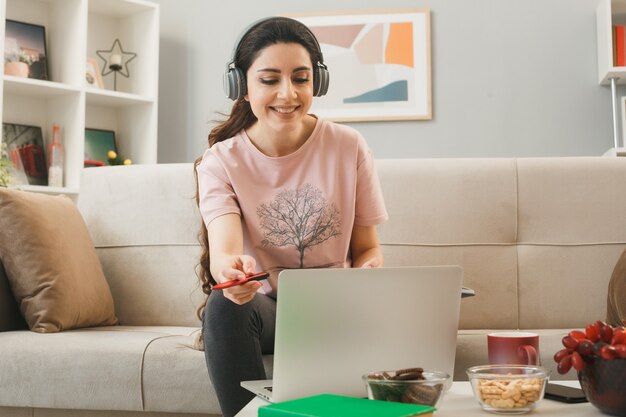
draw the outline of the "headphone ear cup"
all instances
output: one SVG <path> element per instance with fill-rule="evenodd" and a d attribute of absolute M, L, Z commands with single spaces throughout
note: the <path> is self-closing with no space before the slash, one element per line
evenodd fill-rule
<path fill-rule="evenodd" d="M 314 83 L 313 87 L 314 91 L 314 96 L 319 97 L 323 96 L 327 93 L 329 85 L 329 74 L 328 69 L 324 66 L 318 65 L 315 70 L 314 79 Z"/>
<path fill-rule="evenodd" d="M 235 67 L 233 68 L 229 68 L 224 75 L 224 91 L 227 97 L 234 101 L 238 100 L 242 98 L 246 95 L 247 91 L 246 79 L 242 72 L 239 68 Z"/>

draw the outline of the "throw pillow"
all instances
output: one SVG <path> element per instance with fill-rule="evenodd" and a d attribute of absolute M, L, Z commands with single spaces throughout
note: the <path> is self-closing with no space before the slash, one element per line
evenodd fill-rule
<path fill-rule="evenodd" d="M 17 305 L 11 291 L 2 263 L 0 261 L 0 332 L 7 331 L 28 329 L 28 327 L 20 313 Z"/>
<path fill-rule="evenodd" d="M 0 188 L 0 258 L 4 265 L 13 294 L 30 329 L 42 333 L 61 331 L 67 329 L 104 325 L 113 325 L 117 323 L 112 296 L 95 251 L 94 246 L 83 219 L 73 202 L 65 196 L 52 196 Z"/>
<path fill-rule="evenodd" d="M 615 267 L 608 286 L 607 309 L 607 322 L 615 326 L 621 326 L 626 325 L 626 249 L 621 255 Z"/>

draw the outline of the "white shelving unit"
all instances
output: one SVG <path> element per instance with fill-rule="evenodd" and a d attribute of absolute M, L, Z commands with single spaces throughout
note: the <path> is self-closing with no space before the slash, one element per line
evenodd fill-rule
<path fill-rule="evenodd" d="M 51 140 L 52 124 L 59 123 L 62 129 L 62 139 L 65 150 L 64 187 L 27 186 L 21 188 L 39 192 L 76 194 L 79 189 L 84 160 L 84 128 L 93 128 L 115 131 L 118 151 L 123 157 L 132 159 L 134 164 L 157 163 L 158 68 L 159 40 L 159 4 L 139 0 L 0 0 L 0 15 L 3 20 L 10 19 L 44 26 L 46 34 L 49 81 L 0 74 L 0 110 L 2 122 L 41 126 L 46 144 Z M 96 50 L 109 50 L 117 38 L 125 50 L 135 52 L 138 56 L 128 64 L 129 78 L 117 75 L 117 91 L 113 91 L 113 73 L 103 77 L 104 89 L 98 89 L 87 85 L 85 78 L 87 58 L 95 58 L 101 71 L 104 63 L 97 55 Z M 0 25 L 0 38 L 4 39 L 5 25 Z M 4 42 L 0 42 L 0 51 L 4 56 Z"/>
<path fill-rule="evenodd" d="M 610 85 L 612 90 L 613 127 L 614 135 L 614 147 L 607 151 L 603 156 L 626 156 L 626 146 L 622 137 L 622 143 L 620 146 L 618 120 L 624 120 L 623 110 L 617 102 L 616 91 L 617 85 L 626 84 L 626 67 L 618 67 L 614 66 L 613 55 L 613 48 L 612 31 L 613 25 L 626 25 L 626 0 L 601 0 L 597 7 L 597 33 L 598 73 L 599 83 L 602 85 Z"/>

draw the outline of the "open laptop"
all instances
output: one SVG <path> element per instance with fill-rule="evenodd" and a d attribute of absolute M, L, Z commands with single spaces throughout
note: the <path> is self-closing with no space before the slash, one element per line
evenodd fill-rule
<path fill-rule="evenodd" d="M 462 284 L 462 269 L 458 266 L 433 266 L 360 269 L 313 269 L 283 270 L 279 276 L 274 358 L 273 380 L 257 381 L 242 381 L 242 386 L 270 402 L 277 402 L 324 393 L 361 397 L 367 396 L 362 375 L 373 371 L 392 370 L 413 367 L 443 371 L 453 375 Z"/>

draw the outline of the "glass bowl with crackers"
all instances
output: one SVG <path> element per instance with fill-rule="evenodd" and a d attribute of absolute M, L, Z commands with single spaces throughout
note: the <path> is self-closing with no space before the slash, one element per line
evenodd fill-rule
<path fill-rule="evenodd" d="M 471 367 L 466 371 L 475 397 L 484 410 L 500 414 L 521 414 L 526 413 L 534 409 L 539 401 L 543 399 L 545 388 L 549 378 L 549 374 L 543 367 L 528 365 L 484 365 Z"/>
<path fill-rule="evenodd" d="M 425 370 L 422 368 L 407 368 L 394 371 L 382 371 L 370 372 L 362 377 L 366 385 L 369 400 L 380 400 L 434 406 L 441 400 L 445 392 L 450 388 L 452 381 L 450 375 L 444 372 Z"/>

